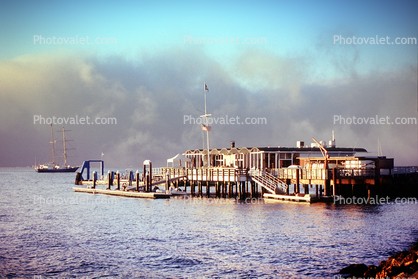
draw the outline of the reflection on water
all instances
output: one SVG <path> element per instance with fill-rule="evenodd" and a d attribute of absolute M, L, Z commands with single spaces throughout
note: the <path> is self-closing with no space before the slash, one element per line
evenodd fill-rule
<path fill-rule="evenodd" d="M 28 169 L 1 169 L 0 254 L 0 277 L 31 277 L 41 275 L 47 278 L 57 276 L 98 277 L 102 276 L 119 277 L 197 277 L 273 277 L 277 276 L 312 277 L 329 277 L 349 263 L 363 262 L 367 264 L 377 264 L 391 254 L 408 247 L 418 237 L 416 213 L 418 205 L 351 205 L 280 203 L 272 202 L 237 203 L 224 200 L 192 199 L 148 200 L 76 193 L 71 190 L 75 174 L 40 174 Z"/>

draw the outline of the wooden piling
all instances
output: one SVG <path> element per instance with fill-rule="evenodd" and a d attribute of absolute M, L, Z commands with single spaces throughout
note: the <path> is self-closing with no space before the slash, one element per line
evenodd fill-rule
<path fill-rule="evenodd" d="M 80 185 L 81 183 L 81 174 L 82 173 L 78 172 L 77 171 L 75 181 L 75 185 Z"/>
<path fill-rule="evenodd" d="M 202 181 L 198 181 L 198 196 L 201 197 L 202 197 Z"/>
<path fill-rule="evenodd" d="M 253 181 L 251 181 L 251 198 L 255 198 L 255 182 Z"/>
<path fill-rule="evenodd" d="M 210 196 L 210 181 L 207 180 L 206 183 L 206 187 L 207 185 L 206 190 L 206 195 L 208 199 Z"/>
<path fill-rule="evenodd" d="M 149 190 L 151 193 L 152 189 L 152 163 L 150 160 L 149 165 Z"/>
<path fill-rule="evenodd" d="M 118 172 L 116 173 L 117 179 L 117 190 L 120 190 L 120 173 Z"/>
<path fill-rule="evenodd" d="M 139 189 L 139 172 L 136 172 L 136 190 L 138 193 Z"/>
<path fill-rule="evenodd" d="M 93 173 L 93 184 L 92 188 L 95 189 L 96 185 L 97 178 L 97 174 L 95 170 Z"/>
<path fill-rule="evenodd" d="M 108 185 L 107 190 L 111 190 L 111 186 L 113 185 L 113 170 L 112 172 L 108 172 Z"/>
<path fill-rule="evenodd" d="M 145 190 L 144 188 L 145 192 L 148 192 L 148 180 L 147 178 L 146 165 L 144 161 L 143 170 L 143 175 L 142 173 L 143 178 L 143 182 L 145 182 L 144 184 L 145 188 Z"/>

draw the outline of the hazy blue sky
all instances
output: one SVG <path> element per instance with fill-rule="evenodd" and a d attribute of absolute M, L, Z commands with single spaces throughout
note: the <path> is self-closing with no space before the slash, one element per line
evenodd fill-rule
<path fill-rule="evenodd" d="M 265 117 L 266 125 L 213 125 L 211 136 L 212 147 L 222 148 L 229 145 L 229 141 L 235 140 L 238 146 L 293 146 L 298 139 L 310 142 L 311 136 L 328 141 L 332 130 L 336 131 L 337 145 L 363 147 L 376 156 L 378 137 L 385 155 L 395 157 L 395 164 L 418 164 L 418 125 L 341 125 L 334 123 L 334 115 L 345 117 L 417 117 L 417 44 L 396 44 L 395 38 L 418 38 L 418 1 L 223 1 L 200 2 L 192 1 L 171 2 L 155 1 L 68 1 L 2 1 L 0 5 L 0 166 L 24 166 L 33 164 L 35 159 L 48 160 L 49 125 L 33 124 L 34 114 L 46 117 L 116 117 L 118 125 L 66 125 L 75 141 L 78 153 L 75 163 L 105 154 L 107 165 L 139 167 L 144 159 L 152 159 L 160 166 L 169 158 L 188 149 L 202 148 L 202 136 L 199 125 L 184 124 L 184 114 L 198 117 L 203 109 L 203 81 L 209 85 L 208 110 L 215 116 Z M 64 40 L 88 37 L 91 44 L 65 44 Z M 362 44 L 333 42 L 336 38 L 361 38 Z M 112 44 L 92 44 L 96 38 L 114 39 Z M 221 39 L 238 38 L 239 43 L 220 44 Z M 385 44 L 370 44 L 375 37 L 385 39 Z M 245 44 L 245 38 L 252 39 L 259 44 Z M 59 44 L 47 44 L 54 36 Z M 205 37 L 208 44 L 198 44 Z"/>

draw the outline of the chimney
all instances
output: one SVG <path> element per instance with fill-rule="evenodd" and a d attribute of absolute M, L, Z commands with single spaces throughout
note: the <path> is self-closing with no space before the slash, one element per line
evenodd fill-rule
<path fill-rule="evenodd" d="M 231 141 L 231 149 L 234 148 L 235 148 L 235 141 Z"/>

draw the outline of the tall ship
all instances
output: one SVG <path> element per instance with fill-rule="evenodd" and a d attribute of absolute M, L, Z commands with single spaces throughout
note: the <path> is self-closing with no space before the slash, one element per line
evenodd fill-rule
<path fill-rule="evenodd" d="M 55 149 L 55 145 L 56 141 L 54 140 L 52 124 L 51 125 L 51 140 L 52 162 L 51 162 L 47 164 L 35 165 L 35 170 L 39 173 L 51 173 L 70 172 L 74 172 L 80 167 L 78 166 L 72 166 L 68 165 L 67 160 L 67 150 L 72 149 L 76 149 L 74 148 L 67 148 L 66 146 L 66 142 L 70 141 L 65 138 L 65 132 L 70 130 L 65 130 L 63 126 L 62 130 L 63 138 L 62 140 L 63 144 L 63 149 L 64 166 L 62 167 L 58 164 L 56 162 Z"/>

